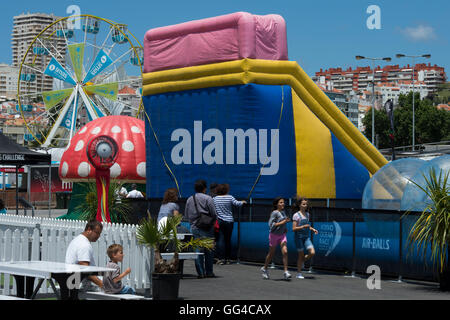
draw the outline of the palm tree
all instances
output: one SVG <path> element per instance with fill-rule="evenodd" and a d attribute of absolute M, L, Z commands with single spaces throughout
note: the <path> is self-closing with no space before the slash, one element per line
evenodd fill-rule
<path fill-rule="evenodd" d="M 148 218 L 143 219 L 137 229 L 137 239 L 139 244 L 142 244 L 152 248 L 155 250 L 155 260 L 154 273 L 177 273 L 179 262 L 178 253 L 188 248 L 196 249 L 201 248 L 212 249 L 214 246 L 214 239 L 208 238 L 195 239 L 191 238 L 189 242 L 182 242 L 177 237 L 177 227 L 180 223 L 182 219 L 182 216 L 172 216 L 168 217 L 166 223 L 159 226 L 156 220 L 151 217 L 148 212 Z M 174 247 L 174 256 L 172 260 L 166 262 L 161 255 L 161 251 L 170 246 Z"/>
<path fill-rule="evenodd" d="M 429 172 L 428 178 L 424 173 L 425 183 L 423 187 L 410 180 L 413 183 L 423 191 L 431 200 L 411 229 L 408 239 L 408 246 L 411 252 L 415 243 L 418 249 L 425 261 L 426 254 L 430 244 L 431 248 L 433 266 L 438 268 L 440 276 L 441 289 L 448 290 L 447 274 L 450 270 L 450 265 L 448 262 L 448 252 L 450 241 L 450 187 L 448 182 L 450 171 L 443 173 L 442 168 L 438 176 L 433 166 Z M 410 214 L 409 210 L 406 214 Z"/>

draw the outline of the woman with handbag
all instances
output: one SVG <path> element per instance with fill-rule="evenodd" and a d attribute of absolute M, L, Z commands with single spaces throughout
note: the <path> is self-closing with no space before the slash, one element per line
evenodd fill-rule
<path fill-rule="evenodd" d="M 197 180 L 194 185 L 195 193 L 194 195 L 188 198 L 185 208 L 185 214 L 191 226 L 191 231 L 193 235 L 194 239 L 201 238 L 210 238 L 214 239 L 214 227 L 217 217 L 216 211 L 212 197 L 206 194 L 207 188 L 206 180 Z M 195 262 L 196 270 L 198 274 L 198 278 L 211 277 L 215 277 L 213 270 L 213 262 L 214 254 L 212 250 L 205 249 L 201 251 L 205 254 L 199 256 Z"/>
<path fill-rule="evenodd" d="M 232 211 L 232 207 L 235 206 L 239 207 L 246 203 L 246 201 L 237 201 L 233 196 L 228 194 L 229 190 L 229 184 L 219 184 L 216 189 L 217 196 L 213 198 L 218 219 L 217 219 L 219 226 L 219 239 L 217 245 L 219 252 L 220 261 L 217 263 L 221 265 L 228 264 L 231 258 L 231 238 L 233 230 L 234 222 Z"/>

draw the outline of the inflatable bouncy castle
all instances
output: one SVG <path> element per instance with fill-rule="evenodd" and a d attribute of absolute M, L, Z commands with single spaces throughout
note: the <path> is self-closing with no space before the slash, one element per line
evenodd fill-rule
<path fill-rule="evenodd" d="M 370 176 L 388 162 L 315 84 L 297 63 L 288 59 L 285 21 L 278 15 L 258 16 L 243 12 L 153 29 L 146 33 L 144 43 L 144 66 L 143 91 L 145 110 L 146 132 L 147 197 L 160 199 L 167 188 L 177 187 L 182 198 L 192 195 L 195 180 L 204 179 L 208 182 L 229 183 L 234 196 L 241 198 L 264 198 L 305 196 L 310 198 L 361 199 L 364 188 Z"/>

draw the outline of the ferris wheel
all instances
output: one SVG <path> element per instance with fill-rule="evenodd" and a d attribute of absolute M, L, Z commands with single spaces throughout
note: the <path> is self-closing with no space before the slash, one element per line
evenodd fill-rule
<path fill-rule="evenodd" d="M 126 115 L 140 117 L 143 110 L 142 99 L 142 77 L 143 49 L 140 43 L 131 33 L 126 25 L 116 23 L 110 20 L 90 15 L 82 15 L 62 18 L 50 24 L 37 35 L 28 47 L 20 65 L 18 83 L 18 109 L 31 136 L 43 147 L 52 147 L 63 148 L 67 146 L 75 133 L 88 122 L 103 116 L 114 115 Z"/>

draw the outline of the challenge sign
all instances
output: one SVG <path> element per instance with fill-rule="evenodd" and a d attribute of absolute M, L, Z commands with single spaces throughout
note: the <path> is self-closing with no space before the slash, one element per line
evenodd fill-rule
<path fill-rule="evenodd" d="M 5 161 L 25 161 L 25 159 L 24 155 L 20 154 L 2 154 L 2 160 Z"/>

